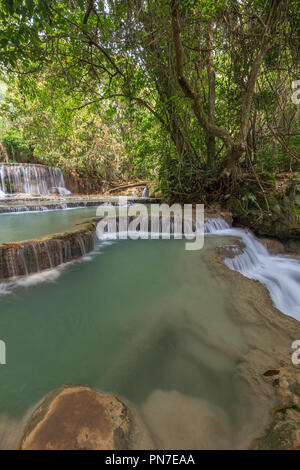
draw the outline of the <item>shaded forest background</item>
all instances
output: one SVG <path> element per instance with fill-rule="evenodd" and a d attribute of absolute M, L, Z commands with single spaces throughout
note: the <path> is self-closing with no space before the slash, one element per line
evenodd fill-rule
<path fill-rule="evenodd" d="M 300 78 L 299 67 L 300 7 L 299 0 L 156 0 L 125 0 L 107 1 L 85 0 L 0 0 L 1 122 L 2 160 L 40 162 L 61 168 L 72 175 L 101 178 L 109 187 L 140 180 L 153 181 L 152 192 L 169 200 L 215 202 L 230 207 L 241 220 L 250 218 L 250 225 L 269 219 L 270 225 L 284 213 L 294 227 L 299 213 L 296 196 L 300 158 L 299 113 L 297 82 Z"/>

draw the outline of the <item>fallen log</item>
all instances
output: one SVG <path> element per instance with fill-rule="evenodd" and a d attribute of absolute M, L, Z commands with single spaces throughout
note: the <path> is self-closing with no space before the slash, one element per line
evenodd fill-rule
<path fill-rule="evenodd" d="M 146 182 L 132 183 L 128 184 L 119 186 L 111 189 L 110 188 L 109 192 L 115 192 L 119 190 L 127 189 L 132 187 L 136 187 L 145 186 L 154 182 L 150 181 L 144 181 Z"/>

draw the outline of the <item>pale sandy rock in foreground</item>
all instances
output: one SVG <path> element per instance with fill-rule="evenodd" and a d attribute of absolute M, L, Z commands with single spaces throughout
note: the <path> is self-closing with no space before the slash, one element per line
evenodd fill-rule
<path fill-rule="evenodd" d="M 114 396 L 97 392 L 87 387 L 81 386 L 63 386 L 47 395 L 45 399 L 33 414 L 26 428 L 21 444 L 21 449 L 31 450 L 48 449 L 58 450 L 101 449 L 112 450 L 129 448 L 129 442 L 132 425 L 132 414 L 127 406 Z"/>

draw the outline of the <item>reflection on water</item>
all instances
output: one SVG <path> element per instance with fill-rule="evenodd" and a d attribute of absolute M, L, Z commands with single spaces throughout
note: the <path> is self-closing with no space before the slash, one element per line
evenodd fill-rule
<path fill-rule="evenodd" d="M 231 300 L 231 293 L 209 269 L 205 260 L 205 250 L 194 252 L 184 251 L 184 241 L 141 240 L 106 243 L 89 262 L 71 265 L 62 271 L 58 281 L 53 277 L 50 282 L 37 282 L 45 273 L 38 274 L 28 282 L 21 282 L 7 295 L 0 296 L 0 337 L 7 343 L 7 365 L 0 368 L 0 447 L 5 448 L 20 431 L 16 424 L 49 391 L 65 383 L 83 384 L 121 396 L 136 408 L 144 420 L 157 448 L 229 448 L 244 445 L 245 434 L 240 433 L 251 422 L 254 406 L 260 407 L 238 373 L 239 362 L 249 349 L 243 326 L 239 324 Z M 222 243 L 222 238 L 211 236 L 205 243 L 206 247 Z M 261 424 L 251 423 L 256 430 L 265 423 L 263 418 Z"/>
<path fill-rule="evenodd" d="M 4 214 L 0 214 L 0 243 L 5 242 L 22 241 L 30 239 L 42 237 L 53 234 L 71 230 L 75 228 L 81 228 L 77 224 L 81 223 L 86 219 L 96 216 L 96 207 L 92 208 L 85 208 L 65 210 L 61 210 L 38 212 L 30 212 L 22 214 L 16 214 L 12 213 Z"/>

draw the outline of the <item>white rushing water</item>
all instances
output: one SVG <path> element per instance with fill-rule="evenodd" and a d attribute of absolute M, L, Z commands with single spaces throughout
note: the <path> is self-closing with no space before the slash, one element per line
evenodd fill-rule
<path fill-rule="evenodd" d="M 42 165 L 26 164 L 0 164 L 0 197 L 13 194 L 48 195 L 54 193 L 62 195 L 69 194 L 71 193 L 65 187 L 64 179 L 62 171 L 58 168 L 48 167 Z"/>
<path fill-rule="evenodd" d="M 264 284 L 268 288 L 272 300 L 275 306 L 284 313 L 300 321 L 300 261 L 286 256 L 274 255 L 270 254 L 265 246 L 260 242 L 249 232 L 242 229 L 232 228 L 221 218 L 207 220 L 205 226 L 206 233 L 210 233 L 222 236 L 230 236 L 239 237 L 245 245 L 244 249 L 233 257 L 224 259 L 225 265 L 231 269 L 239 272 L 248 278 L 257 280 Z"/>
<path fill-rule="evenodd" d="M 224 262 L 226 266 L 232 270 L 239 272 L 248 278 L 257 280 L 262 283 L 268 288 L 272 300 L 275 306 L 285 314 L 295 318 L 300 321 L 300 261 L 287 256 L 270 254 L 265 246 L 254 237 L 252 233 L 246 230 L 235 228 L 231 228 L 223 218 L 209 218 L 205 220 L 205 235 L 209 234 L 239 238 L 243 242 L 244 246 L 232 246 L 228 247 L 232 256 L 225 258 Z M 174 236 L 175 228 L 173 220 L 171 223 L 170 231 Z M 78 241 L 83 256 L 86 252 L 85 247 Z M 164 232 L 164 228 L 162 222 L 160 222 L 160 228 L 161 236 Z M 147 230 L 147 226 L 144 238 L 148 238 L 150 234 Z M 68 259 L 63 259 L 62 262 L 70 261 Z M 111 234 L 108 234 L 108 240 Z M 119 227 L 116 227 L 118 232 Z"/>
<path fill-rule="evenodd" d="M 142 197 L 144 198 L 148 198 L 149 196 L 149 192 L 147 186 L 143 189 L 142 193 Z"/>

